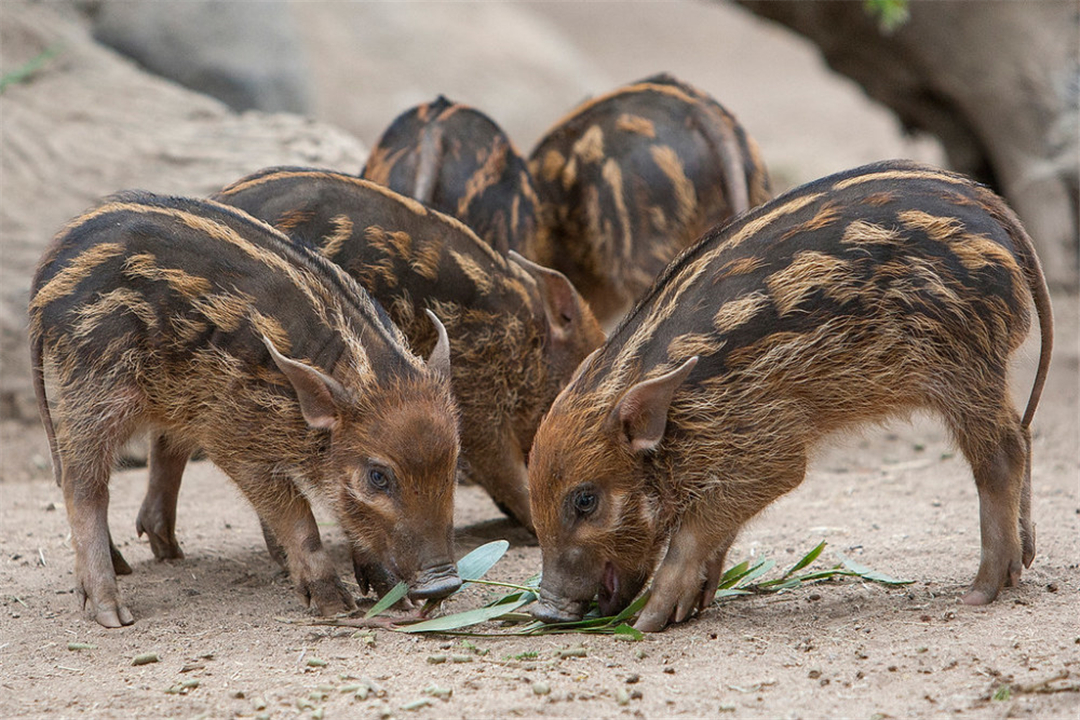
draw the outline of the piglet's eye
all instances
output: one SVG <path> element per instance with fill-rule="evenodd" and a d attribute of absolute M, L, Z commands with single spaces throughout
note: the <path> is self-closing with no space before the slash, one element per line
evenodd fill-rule
<path fill-rule="evenodd" d="M 390 485 L 390 472 L 386 469 L 376 466 L 370 466 L 367 471 L 367 479 L 369 484 L 374 490 L 381 491 L 386 491 Z"/>
<path fill-rule="evenodd" d="M 582 489 L 575 494 L 573 500 L 573 506 L 577 513 L 584 516 L 590 514 L 595 511 L 599 501 L 597 494 L 593 491 L 588 489 Z"/>

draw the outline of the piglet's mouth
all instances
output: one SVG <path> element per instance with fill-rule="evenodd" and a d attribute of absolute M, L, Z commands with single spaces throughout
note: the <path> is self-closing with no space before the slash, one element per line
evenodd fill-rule
<path fill-rule="evenodd" d="M 598 592 L 598 606 L 602 615 L 611 615 L 623 609 L 619 606 L 621 603 L 619 590 L 620 588 L 620 581 L 614 565 L 610 560 L 605 565 L 600 588 Z"/>
<path fill-rule="evenodd" d="M 362 558 L 354 557 L 354 574 L 362 594 L 366 594 L 372 589 L 379 598 L 384 595 L 397 584 L 399 580 L 395 573 L 389 570 L 381 564 Z"/>

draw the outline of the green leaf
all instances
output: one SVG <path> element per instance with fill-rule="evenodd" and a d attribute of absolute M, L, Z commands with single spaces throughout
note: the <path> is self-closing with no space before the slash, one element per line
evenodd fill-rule
<path fill-rule="evenodd" d="M 397 584 L 372 606 L 364 616 L 364 619 L 369 619 L 377 616 L 394 605 L 404 597 L 405 597 L 408 591 L 408 584 L 403 581 Z"/>
<path fill-rule="evenodd" d="M 609 625 L 612 619 L 611 617 L 587 617 L 580 620 L 557 623 L 541 623 L 541 627 L 537 628 L 538 633 L 553 632 L 557 632 L 569 630 L 585 630 L 601 628 Z"/>
<path fill-rule="evenodd" d="M 497 540 L 485 544 L 475 549 L 460 559 L 457 564 L 458 574 L 463 582 L 462 588 L 470 581 L 482 578 L 503 556 L 509 548 L 509 542 L 505 540 Z"/>
<path fill-rule="evenodd" d="M 899 580 L 874 570 L 855 561 L 848 558 L 838 551 L 835 554 L 846 568 L 856 575 L 866 580 L 889 585 L 900 585 L 909 584 L 915 581 L 910 580 Z"/>
<path fill-rule="evenodd" d="M 624 638 L 639 641 L 644 639 L 644 634 L 635 628 L 625 623 L 622 623 L 613 628 L 613 634 Z"/>
<path fill-rule="evenodd" d="M 644 608 L 648 601 L 650 596 L 650 591 L 647 590 L 633 602 L 611 619 L 611 624 L 619 624 L 638 614 Z"/>
<path fill-rule="evenodd" d="M 536 594 L 523 592 L 508 595 L 498 604 L 444 616 L 405 626 L 394 628 L 400 632 L 409 633 L 442 632 L 458 630 L 492 620 L 516 609 L 536 599 Z"/>
<path fill-rule="evenodd" d="M 722 576 L 718 588 L 724 588 L 731 587 L 748 572 L 749 564 L 748 559 L 728 569 Z"/>
<path fill-rule="evenodd" d="M 749 590 L 734 588 L 721 588 L 717 590 L 715 598 L 717 600 L 727 597 L 746 595 L 753 594 Z"/>
<path fill-rule="evenodd" d="M 782 576 L 782 580 L 790 577 L 795 573 L 811 564 L 819 556 L 826 546 L 827 542 L 823 540 L 818 545 L 805 555 Z"/>
<path fill-rule="evenodd" d="M 765 574 L 775 566 L 775 561 L 768 559 L 763 559 L 742 577 L 740 578 L 739 585 L 745 587 L 751 585 L 752 581 Z"/>
<path fill-rule="evenodd" d="M 910 16 L 910 11 L 908 5 L 908 0 L 864 0 L 864 11 L 868 14 L 876 17 L 879 29 L 884 35 L 890 35 L 907 22 Z"/>
<path fill-rule="evenodd" d="M 838 576 L 852 576 L 856 574 L 846 570 L 842 570 L 838 568 L 828 569 L 805 574 L 792 579 L 803 583 L 807 583 L 827 579 Z"/>

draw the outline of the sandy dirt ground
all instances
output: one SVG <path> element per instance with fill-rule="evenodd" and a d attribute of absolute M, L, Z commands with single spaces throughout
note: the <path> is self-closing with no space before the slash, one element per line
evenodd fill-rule
<path fill-rule="evenodd" d="M 1033 514 L 1038 526 L 1038 554 L 1019 587 L 1007 589 L 990 607 L 970 608 L 957 604 L 979 561 L 978 504 L 971 473 L 935 419 L 920 417 L 841 438 L 815 458 L 806 482 L 749 525 L 729 555 L 733 561 L 768 556 L 785 568 L 823 539 L 828 545 L 818 566 L 834 564 L 837 551 L 883 573 L 914 581 L 902 588 L 838 579 L 785 594 L 728 599 L 691 621 L 637 642 L 585 635 L 489 638 L 425 637 L 317 626 L 265 550 L 255 514 L 230 481 L 206 461 L 189 464 L 180 498 L 178 533 L 187 558 L 160 564 L 133 527 L 146 482 L 146 469 L 118 471 L 112 478 L 111 527 L 116 542 L 135 571 L 119 583 L 137 623 L 121 630 L 106 630 L 82 615 L 73 590 L 73 556 L 61 493 L 52 480 L 44 434 L 36 425 L 0 422 L 0 712 L 1 718 L 502 718 L 507 717 L 1076 718 L 1080 712 L 1080 422 L 1077 297 L 1054 296 L 1058 336 L 1049 383 L 1034 423 Z M 750 41 L 733 29 L 710 46 L 709 4 L 656 13 L 646 24 L 616 12 L 601 23 L 595 7 L 556 3 L 536 10 L 595 52 L 602 69 L 620 83 L 666 68 L 720 96 L 756 135 L 781 186 L 889 155 L 934 153 L 922 145 L 884 145 L 891 121 L 879 108 L 868 120 L 856 91 L 827 95 L 818 82 L 753 61 L 734 74 L 722 68 L 725 44 Z M 476 486 L 458 489 L 458 554 L 494 539 L 508 539 L 512 548 L 487 577 L 519 583 L 540 570 L 540 553 L 533 537 L 503 518 Z M 1037 332 L 1017 356 L 1014 396 L 1025 403 L 1038 353 Z M 352 575 L 344 538 L 324 511 L 324 536 L 344 578 Z M 475 607 L 503 593 L 474 586 L 444 605 L 447 612 Z M 809 51 L 777 46 L 768 51 L 794 67 L 811 63 Z M 668 52 L 658 54 L 641 37 L 642 28 Z M 156 653 L 157 663 L 133 665 L 134 657 Z M 687 61 L 689 45 L 698 49 L 698 62 Z"/>
<path fill-rule="evenodd" d="M 912 584 L 898 589 L 848 580 L 831 581 L 785 594 L 735 599 L 641 642 L 583 635 L 477 638 L 428 637 L 315 626 L 264 548 L 255 515 L 230 482 L 208 462 L 189 465 L 180 497 L 178 531 L 187 558 L 160 564 L 133 529 L 145 482 L 145 470 L 118 471 L 112 480 L 111 528 L 135 574 L 121 579 L 121 590 L 138 621 L 123 630 L 105 630 L 81 615 L 73 591 L 73 559 L 61 494 L 50 478 L 43 433 L 22 425 L 4 424 L 3 522 L 0 531 L 0 717 L 344 718 L 361 717 L 902 717 L 1075 718 L 1080 707 L 1080 500 L 1078 496 L 1077 301 L 1057 295 L 1058 344 L 1048 388 L 1034 423 L 1034 516 L 1038 525 L 1038 555 L 1020 584 L 983 609 L 960 606 L 957 599 L 979 564 L 978 502 L 970 471 L 933 420 L 918 418 L 844 439 L 817 458 L 805 483 L 751 524 L 732 550 L 732 560 L 767 555 L 785 567 L 824 538 L 823 565 L 835 562 L 834 550 Z M 457 498 L 458 553 L 493 539 L 507 538 L 512 548 L 487 577 L 519 583 L 539 570 L 540 552 L 533 539 L 504 519 L 476 487 L 462 487 Z M 1017 364 L 1015 396 L 1025 399 L 1038 347 L 1029 341 Z M 474 586 L 445 605 L 448 612 L 477 606 L 498 593 Z M 344 575 L 349 567 L 343 538 L 324 513 L 326 536 Z M 156 652 L 161 662 L 135 667 L 133 657 Z M 560 657 L 560 651 L 581 646 L 585 656 Z M 433 688 L 452 691 L 446 700 L 424 692 Z M 358 700 L 357 684 L 378 689 Z M 92 649 L 70 650 L 69 643 L 92 644 Z"/>

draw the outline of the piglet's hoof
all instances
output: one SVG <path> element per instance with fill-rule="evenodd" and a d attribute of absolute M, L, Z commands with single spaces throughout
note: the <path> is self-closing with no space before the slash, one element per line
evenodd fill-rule
<path fill-rule="evenodd" d="M 139 537 L 147 535 L 154 557 L 159 560 L 184 559 L 184 554 L 179 545 L 174 534 L 167 530 L 165 524 L 159 520 L 151 520 L 140 511 L 136 524 L 136 530 Z"/>
<path fill-rule="evenodd" d="M 311 580 L 299 589 L 307 604 L 316 614 L 323 616 L 330 616 L 349 611 L 356 608 L 355 602 L 351 594 L 341 582 L 339 578 Z"/>
<path fill-rule="evenodd" d="M 112 605 L 97 607 L 94 611 L 94 619 L 102 626 L 108 628 L 119 628 L 123 626 L 128 626 L 134 624 L 134 617 L 128 608 L 121 604 L 110 604 Z"/>

